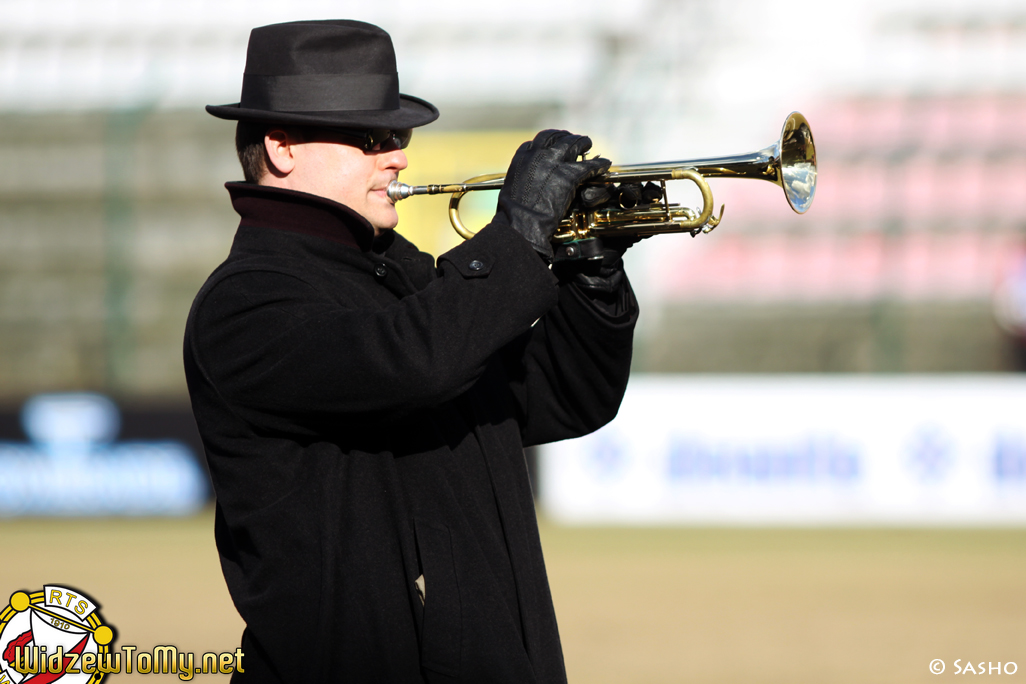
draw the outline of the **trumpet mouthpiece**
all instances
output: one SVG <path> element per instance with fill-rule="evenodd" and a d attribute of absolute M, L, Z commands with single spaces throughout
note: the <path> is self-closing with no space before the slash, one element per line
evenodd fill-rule
<path fill-rule="evenodd" d="M 386 191 L 387 197 L 393 204 L 414 194 L 412 186 L 403 183 L 393 179 L 389 184 Z"/>

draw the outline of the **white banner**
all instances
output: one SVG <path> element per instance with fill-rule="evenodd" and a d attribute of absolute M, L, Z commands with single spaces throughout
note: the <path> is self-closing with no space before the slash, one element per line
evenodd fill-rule
<path fill-rule="evenodd" d="M 569 524 L 912 525 L 1026 525 L 1026 378 L 1011 376 L 638 376 L 633 377 L 617 419 L 591 436 L 544 446 L 540 456 L 540 493 L 545 512 L 556 521 Z"/>

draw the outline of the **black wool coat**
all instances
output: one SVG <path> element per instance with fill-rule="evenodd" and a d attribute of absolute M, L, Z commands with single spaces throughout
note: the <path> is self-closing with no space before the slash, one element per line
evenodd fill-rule
<path fill-rule="evenodd" d="M 368 222 L 341 204 L 302 193 L 234 183 L 227 185 L 242 219 L 229 258 L 211 275 L 196 297 L 185 332 L 185 368 L 197 424 L 202 435 L 217 501 L 215 536 L 228 588 L 245 624 L 242 682 L 565 682 L 565 672 L 522 447 L 572 437 L 596 430 L 616 414 L 627 382 L 637 306 L 627 284 L 613 306 L 590 300 L 576 285 L 560 283 L 521 236 L 497 222 L 435 261 L 392 231 L 376 240 Z"/>

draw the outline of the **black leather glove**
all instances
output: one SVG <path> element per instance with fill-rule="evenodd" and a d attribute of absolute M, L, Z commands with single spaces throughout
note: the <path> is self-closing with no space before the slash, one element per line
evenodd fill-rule
<path fill-rule="evenodd" d="M 590 256 L 578 259 L 563 256 L 567 250 L 565 245 L 560 245 L 553 269 L 557 276 L 564 280 L 576 283 L 579 287 L 593 293 L 613 294 L 622 288 L 624 275 L 622 257 L 628 248 L 643 238 L 635 236 L 593 238 L 577 243 L 579 251 Z"/>
<path fill-rule="evenodd" d="M 628 248 L 644 238 L 636 235 L 607 235 L 559 245 L 556 249 L 553 270 L 561 279 L 574 282 L 583 289 L 593 293 L 612 294 L 621 289 L 623 281 L 622 257 Z M 584 211 L 628 209 L 658 201 L 664 196 L 661 188 L 653 183 L 622 183 L 618 185 L 612 183 L 590 184 L 580 189 L 573 203 L 576 210 Z"/>
<path fill-rule="evenodd" d="M 601 157 L 578 162 L 578 157 L 592 148 L 590 138 L 556 130 L 546 130 L 539 133 L 532 141 L 522 144 L 513 157 L 498 199 L 497 215 L 503 215 L 511 227 L 523 236 L 539 254 L 548 260 L 552 259 L 553 251 L 550 243 L 560 221 L 566 213 L 578 187 L 584 181 L 606 171 L 612 162 Z"/>

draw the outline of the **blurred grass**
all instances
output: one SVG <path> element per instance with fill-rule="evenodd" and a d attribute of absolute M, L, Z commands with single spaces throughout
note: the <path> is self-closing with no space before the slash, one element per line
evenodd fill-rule
<path fill-rule="evenodd" d="M 1026 662 L 1026 626 L 1026 530 L 776 529 L 566 529 L 543 523 L 543 542 L 571 682 L 852 682 L 900 682 L 937 681 L 927 668 L 935 657 L 947 661 L 945 677 L 951 676 L 954 660 Z"/>
<path fill-rule="evenodd" d="M 542 520 L 542 537 L 571 683 L 638 682 L 926 682 L 951 677 L 954 659 L 1026 663 L 1026 530 L 562 528 Z M 119 630 L 118 643 L 148 649 L 163 643 L 198 652 L 235 650 L 243 628 L 225 589 L 214 546 L 212 510 L 190 519 L 0 521 L 0 595 L 53 582 L 80 588 L 99 600 L 103 616 Z M 947 672 L 938 678 L 927 671 L 934 657 L 947 660 Z"/>

